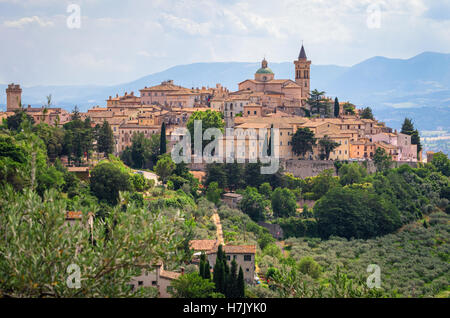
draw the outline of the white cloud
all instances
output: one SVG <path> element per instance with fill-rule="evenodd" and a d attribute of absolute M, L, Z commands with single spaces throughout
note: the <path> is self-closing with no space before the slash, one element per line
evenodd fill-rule
<path fill-rule="evenodd" d="M 67 2 L 59 0 L 0 0 L 0 38 L 12 44 L 2 48 L 0 67 L 4 81 L 18 79 L 29 84 L 53 83 L 58 84 L 82 83 L 89 82 L 118 84 L 177 65 L 198 62 L 227 61 L 260 61 L 265 54 L 270 62 L 291 61 L 297 56 L 303 39 L 307 55 L 314 64 L 328 64 L 351 65 L 376 55 L 391 57 L 408 58 L 424 51 L 450 52 L 450 21 L 441 0 L 229 0 L 134 0 L 132 4 L 119 0 L 77 0 L 81 7 L 82 25 L 80 29 L 70 30 L 65 27 Z M 367 25 L 367 7 L 374 2 L 379 3 L 381 8 L 381 25 L 379 29 L 370 29 Z M 22 63 L 11 63 L 13 59 Z"/>
<path fill-rule="evenodd" d="M 171 14 L 167 14 L 163 13 L 161 16 L 161 22 L 167 27 L 175 29 L 186 33 L 193 36 L 197 35 L 201 36 L 205 36 L 210 34 L 211 24 L 210 22 L 204 23 L 199 23 L 190 19 L 173 15 Z"/>
<path fill-rule="evenodd" d="M 6 27 L 13 28 L 21 28 L 25 26 L 26 25 L 33 24 L 37 24 L 42 27 L 54 26 L 53 25 L 55 24 L 51 21 L 46 21 L 37 16 L 33 16 L 31 17 L 24 17 L 17 20 L 6 21 L 2 24 Z"/>

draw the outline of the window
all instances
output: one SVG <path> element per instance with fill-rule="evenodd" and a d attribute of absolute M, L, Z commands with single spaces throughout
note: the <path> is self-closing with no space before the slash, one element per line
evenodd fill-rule
<path fill-rule="evenodd" d="M 138 286 L 143 286 L 143 281 L 138 281 Z"/>
<path fill-rule="evenodd" d="M 249 272 L 249 268 L 246 268 L 246 272 Z"/>
<path fill-rule="evenodd" d="M 152 281 L 152 286 L 156 286 L 157 284 L 157 282 L 156 281 Z"/>
<path fill-rule="evenodd" d="M 227 260 L 230 261 L 231 259 L 230 255 L 227 255 Z"/>
<path fill-rule="evenodd" d="M 251 261 L 252 259 L 251 255 L 244 255 L 244 261 Z"/>

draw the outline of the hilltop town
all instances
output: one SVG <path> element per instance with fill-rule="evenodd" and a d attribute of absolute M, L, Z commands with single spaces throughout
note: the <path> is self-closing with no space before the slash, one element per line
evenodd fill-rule
<path fill-rule="evenodd" d="M 133 92 L 106 97 L 106 104 L 81 112 L 75 107 L 72 112 L 53 105 L 51 95 L 47 96 L 47 104 L 41 107 L 26 106 L 19 83 L 7 86 L 7 110 L 1 114 L 0 137 L 0 220 L 5 235 L 0 235 L 0 265 L 5 273 L 0 279 L 0 296 L 37 297 L 127 297 L 132 296 L 196 298 L 335 297 L 435 296 L 448 294 L 448 251 L 445 243 L 448 233 L 450 159 L 443 153 L 427 153 L 427 163 L 422 163 L 420 137 L 411 120 L 406 118 L 400 132 L 377 120 L 369 107 L 358 108 L 353 104 L 310 87 L 311 63 L 303 46 L 293 64 L 293 79 L 277 79 L 265 57 L 252 79 L 244 79 L 234 92 L 218 83 L 215 87 L 185 88 L 170 80 Z M 233 131 L 218 137 L 218 146 L 208 154 L 221 153 L 221 141 L 228 161 L 209 162 L 201 156 L 205 139 L 199 143 L 200 155 L 194 149 L 192 162 L 175 162 L 173 149 L 195 136 L 195 119 L 203 120 L 204 128 L 217 128 L 219 133 Z M 375 261 L 383 266 L 383 289 L 375 289 L 357 278 L 367 273 Z M 84 270 L 81 290 L 74 289 L 66 276 L 72 264 Z M 258 152 L 280 161 L 280 166 L 264 175 Z M 409 259 L 421 275 L 410 269 Z M 32 255 L 29 262 L 23 262 L 24 255 Z M 16 280 L 16 271 L 26 278 Z"/>
<path fill-rule="evenodd" d="M 118 155 L 131 145 L 132 136 L 136 133 L 143 133 L 148 136 L 159 132 L 163 121 L 166 126 L 166 134 L 172 145 L 178 140 L 170 138 L 176 128 L 185 126 L 189 118 L 194 112 L 210 110 L 220 112 L 223 116 L 227 128 L 244 129 L 279 128 L 279 155 L 282 160 L 299 159 L 299 155 L 292 151 L 292 137 L 299 128 L 307 128 L 312 131 L 317 141 L 325 137 L 338 145 L 334 147 L 325 159 L 342 161 L 351 160 L 372 160 L 378 147 L 383 149 L 393 161 L 404 162 L 421 162 L 422 154 L 411 140 L 411 135 L 398 132 L 376 120 L 369 109 L 358 109 L 350 102 L 338 102 L 337 98 L 325 97 L 324 92 L 310 89 L 310 69 L 311 63 L 302 44 L 298 57 L 293 64 L 293 79 L 277 79 L 265 58 L 253 79 L 246 79 L 238 84 L 238 91 L 231 91 L 219 84 L 214 87 L 188 88 L 177 85 L 171 80 L 164 81 L 159 85 L 141 88 L 139 96 L 133 92 L 107 97 L 105 106 L 97 106 L 79 114 L 82 119 L 90 117 L 92 126 L 108 122 L 112 129 L 115 141 L 114 154 Z M 22 90 L 18 84 L 10 84 L 6 90 L 7 96 L 7 111 L 0 114 L 0 118 L 6 118 L 21 108 L 34 119 L 35 124 L 44 122 L 50 125 L 63 125 L 71 120 L 71 114 L 62 108 L 53 107 L 49 105 L 38 107 L 25 106 L 21 99 Z M 322 151 L 318 141 L 301 159 L 316 160 L 323 159 Z"/>

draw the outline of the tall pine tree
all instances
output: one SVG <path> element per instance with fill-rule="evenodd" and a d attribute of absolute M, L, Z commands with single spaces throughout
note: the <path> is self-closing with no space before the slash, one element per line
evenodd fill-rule
<path fill-rule="evenodd" d="M 114 152 L 114 137 L 113 132 L 108 122 L 104 121 L 102 126 L 99 129 L 97 139 L 97 151 L 105 154 L 105 156 Z"/>
<path fill-rule="evenodd" d="M 418 130 L 414 128 L 414 126 L 412 122 L 412 119 L 406 117 L 402 125 L 401 133 L 406 134 L 411 136 L 411 144 L 413 144 L 417 145 L 417 152 L 418 156 L 419 154 L 422 149 L 422 147 L 420 141 L 420 136 Z"/>

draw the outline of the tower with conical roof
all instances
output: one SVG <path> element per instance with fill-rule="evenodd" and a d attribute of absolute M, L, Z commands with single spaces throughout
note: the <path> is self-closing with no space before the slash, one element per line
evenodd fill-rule
<path fill-rule="evenodd" d="M 298 57 L 298 60 L 294 61 L 295 67 L 295 82 L 302 87 L 302 98 L 308 98 L 310 93 L 310 71 L 311 61 L 307 59 L 303 43 Z"/>

